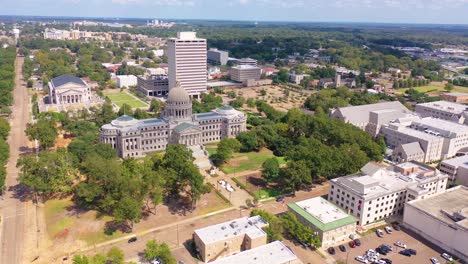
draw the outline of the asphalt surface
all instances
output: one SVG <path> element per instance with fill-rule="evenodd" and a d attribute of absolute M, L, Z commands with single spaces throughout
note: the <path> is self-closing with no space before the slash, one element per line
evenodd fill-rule
<path fill-rule="evenodd" d="M 26 204 L 20 200 L 24 194 L 25 190 L 18 185 L 18 170 L 15 166 L 20 155 L 27 150 L 27 146 L 28 140 L 24 132 L 29 119 L 29 98 L 27 89 L 24 84 L 21 71 L 24 60 L 24 57 L 17 57 L 16 64 L 16 74 L 15 81 L 16 85 L 13 92 L 14 102 L 10 119 L 11 131 L 8 139 L 8 143 L 10 147 L 10 157 L 7 166 L 7 170 L 6 191 L 0 201 L 0 215 L 2 216 L 1 231 L 1 240 L 0 263 L 11 264 L 23 263 L 25 231 L 25 216 Z"/>

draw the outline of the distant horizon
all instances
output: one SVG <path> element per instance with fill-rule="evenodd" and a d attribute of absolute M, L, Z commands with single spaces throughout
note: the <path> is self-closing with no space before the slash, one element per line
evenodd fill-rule
<path fill-rule="evenodd" d="M 336 0 L 329 1 L 321 0 L 229 0 L 225 1 L 213 0 L 14 0 L 0 0 L 1 14 L 15 16 L 70 17 L 109 18 L 138 18 L 143 19 L 152 17 L 173 20 L 199 20 L 285 22 L 334 23 L 367 23 L 412 24 L 463 25 L 468 24 L 468 0 Z"/>
<path fill-rule="evenodd" d="M 287 23 L 298 24 L 302 23 L 319 24 L 354 24 L 356 25 L 363 24 L 398 25 L 417 25 L 421 26 L 425 25 L 434 26 L 468 26 L 468 23 L 439 23 L 417 22 L 394 22 L 372 21 L 344 21 L 346 20 L 338 21 L 316 21 L 312 20 L 308 21 L 290 20 L 268 20 L 228 19 L 219 19 L 187 18 L 141 17 L 122 17 L 100 16 L 69 16 L 47 15 L 16 15 L 0 14 L 0 17 L 25 18 L 29 17 L 34 18 L 53 19 L 55 18 L 65 20 L 78 19 L 101 20 L 111 20 L 116 22 L 130 20 L 141 20 L 141 22 L 145 22 L 149 20 L 176 21 L 205 21 L 209 22 L 213 21 L 232 22 L 243 22 L 247 23 L 249 22 L 253 23 L 257 22 L 270 23 Z"/>

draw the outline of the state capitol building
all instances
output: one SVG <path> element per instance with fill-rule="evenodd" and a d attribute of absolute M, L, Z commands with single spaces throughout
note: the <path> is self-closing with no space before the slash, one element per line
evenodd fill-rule
<path fill-rule="evenodd" d="M 226 105 L 206 113 L 192 114 L 192 102 L 188 93 L 181 87 L 179 83 L 176 83 L 176 87 L 170 89 L 165 108 L 161 114 L 161 118 L 153 118 L 141 120 L 137 120 L 132 117 L 124 115 L 114 120 L 109 124 L 103 125 L 100 130 L 100 143 L 111 144 L 113 148 L 117 149 L 119 157 L 142 157 L 151 152 L 165 150 L 168 144 L 183 144 L 187 146 L 203 145 L 208 143 L 217 142 L 224 138 L 232 138 L 246 130 L 246 122 L 247 118 L 244 113 Z"/>

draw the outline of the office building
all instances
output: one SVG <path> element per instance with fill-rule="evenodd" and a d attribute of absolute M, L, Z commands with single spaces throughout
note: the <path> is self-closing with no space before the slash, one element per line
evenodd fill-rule
<path fill-rule="evenodd" d="M 321 241 L 322 247 L 326 247 L 347 241 L 351 234 L 355 234 L 356 228 L 356 218 L 348 214 L 332 203 L 320 197 L 316 197 L 310 199 L 288 204 L 288 209 L 294 214 L 301 223 L 307 226 L 317 233 Z"/>
<path fill-rule="evenodd" d="M 229 53 L 226 51 L 222 51 L 215 48 L 210 48 L 207 52 L 207 58 L 209 63 L 213 63 L 221 65 L 226 65 L 229 58 Z"/>
<path fill-rule="evenodd" d="M 207 88 L 207 47 L 206 39 L 197 38 L 195 32 L 177 32 L 177 38 L 170 38 L 167 42 L 167 53 L 169 68 L 168 72 L 169 80 L 169 88 L 175 87 L 176 81 L 179 81 L 182 88 L 186 90 L 190 97 L 198 99 L 201 93 L 205 93 Z"/>
<path fill-rule="evenodd" d="M 407 162 L 391 166 L 370 162 L 362 168 L 360 173 L 333 179 L 330 182 L 330 187 L 328 196 L 328 200 L 346 211 L 358 219 L 357 225 L 367 225 L 394 215 L 403 213 L 404 204 L 409 201 L 423 199 L 444 191 L 448 181 L 448 176 L 436 169 L 417 162 Z"/>
<path fill-rule="evenodd" d="M 208 262 L 213 261 L 225 256 L 236 254 L 244 250 L 248 250 L 267 244 L 267 235 L 262 228 L 267 227 L 268 223 L 259 216 L 254 216 L 252 217 L 244 217 L 227 222 L 195 230 L 193 235 L 193 239 L 196 246 L 197 250 L 203 261 Z"/>
<path fill-rule="evenodd" d="M 238 65 L 240 66 L 235 66 L 230 69 L 230 76 L 231 80 L 239 82 L 244 82 L 248 80 L 259 80 L 261 77 L 261 68 L 255 66 L 247 65 Z"/>
<path fill-rule="evenodd" d="M 442 249 L 449 254 L 458 258 L 466 262 L 468 259 L 468 188 L 464 186 L 459 186 L 454 188 L 449 189 L 444 192 L 422 200 L 413 201 L 406 204 L 403 219 L 403 225 Z"/>
<path fill-rule="evenodd" d="M 401 144 L 419 142 L 420 146 L 425 152 L 424 162 L 431 162 L 452 157 L 456 155 L 461 150 L 468 147 L 468 127 L 457 123 L 440 119 L 429 117 L 424 118 L 416 117 L 411 118 L 400 118 L 388 124 L 383 125 L 380 134 L 385 137 L 387 144 L 390 148 L 394 148 Z"/>
<path fill-rule="evenodd" d="M 116 77 L 116 83 L 118 88 L 122 88 L 124 87 L 128 88 L 130 87 L 137 86 L 137 77 L 133 75 L 119 75 L 117 76 Z"/>
<path fill-rule="evenodd" d="M 356 106 L 342 107 L 331 110 L 330 115 L 331 117 L 340 119 L 357 127 L 375 137 L 379 134 L 382 125 L 389 123 L 393 120 L 411 114 L 411 111 L 399 102 L 395 101 L 393 102 L 385 102 L 373 104 Z"/>
<path fill-rule="evenodd" d="M 167 74 L 146 74 L 141 76 L 137 76 L 137 91 L 147 96 L 164 96 L 168 94 L 169 88 L 169 80 Z M 163 73 L 165 71 L 160 68 L 157 68 L 162 70 Z M 155 72 L 158 70 L 156 69 L 153 71 Z M 162 71 L 157 71 L 160 72 Z"/>
<path fill-rule="evenodd" d="M 187 146 L 199 146 L 208 143 L 217 142 L 224 138 L 232 138 L 246 130 L 246 115 L 242 112 L 236 110 L 229 106 L 223 106 L 207 113 L 192 114 L 192 101 L 185 89 L 179 85 L 169 90 L 168 97 L 165 107 L 160 118 L 154 118 L 139 120 L 124 115 L 114 120 L 109 124 L 103 125 L 100 130 L 100 142 L 111 145 L 118 153 L 119 157 L 142 157 L 151 152 L 163 150 L 170 144 L 183 144 Z"/>
<path fill-rule="evenodd" d="M 292 83 L 299 85 L 303 79 L 308 77 L 311 75 L 305 74 L 295 74 L 294 72 L 289 74 L 289 81 Z"/>
<path fill-rule="evenodd" d="M 423 117 L 431 117 L 450 121 L 455 122 L 462 124 L 468 124 L 468 113 L 467 106 L 462 104 L 452 102 L 444 101 L 437 101 L 433 102 L 418 104 L 415 107 L 415 112 L 419 114 Z"/>
<path fill-rule="evenodd" d="M 239 59 L 235 61 L 237 65 L 245 65 L 254 66 L 256 67 L 258 62 L 257 61 L 257 60 L 250 58 L 242 58 L 240 59 Z"/>
<path fill-rule="evenodd" d="M 450 159 L 442 161 L 439 167 L 440 171 L 449 175 L 449 179 L 451 183 L 455 183 L 460 184 L 466 186 L 468 186 L 468 155 L 462 155 L 464 156 L 457 157 Z"/>
<path fill-rule="evenodd" d="M 468 93 L 462 93 L 454 92 L 452 93 L 443 93 L 439 96 L 445 101 L 457 103 L 464 104 L 468 103 Z"/>
<path fill-rule="evenodd" d="M 274 241 L 274 242 L 254 248 L 249 250 L 243 251 L 235 255 L 229 256 L 209 263 L 212 264 L 275 264 L 303 264 L 292 251 L 285 245 L 279 241 Z"/>

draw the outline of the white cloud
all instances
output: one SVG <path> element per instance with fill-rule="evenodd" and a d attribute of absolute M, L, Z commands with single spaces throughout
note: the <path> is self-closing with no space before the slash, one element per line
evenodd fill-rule
<path fill-rule="evenodd" d="M 111 0 L 113 3 L 118 4 L 126 5 L 139 4 L 148 4 L 152 5 L 169 6 L 191 6 L 195 5 L 196 0 Z"/>

